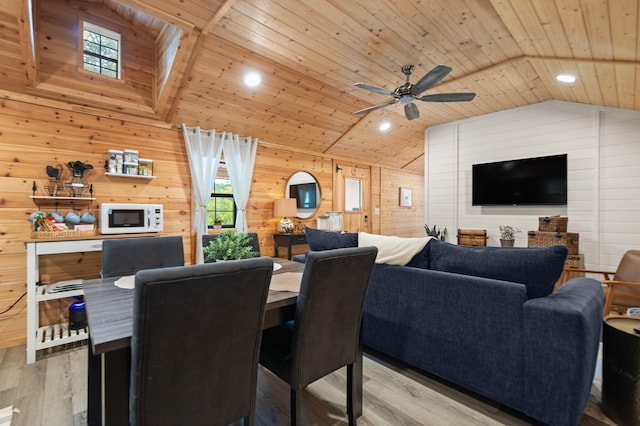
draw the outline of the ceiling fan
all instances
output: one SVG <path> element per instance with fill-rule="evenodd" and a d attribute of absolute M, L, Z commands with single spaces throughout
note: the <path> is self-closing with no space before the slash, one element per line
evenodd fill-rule
<path fill-rule="evenodd" d="M 421 78 L 416 84 L 411 84 L 409 81 L 410 76 L 414 70 L 414 65 L 406 65 L 402 67 L 402 71 L 406 78 L 406 82 L 392 91 L 362 83 L 355 83 L 354 86 L 385 95 L 392 96 L 394 99 L 385 103 L 358 110 L 353 113 L 357 115 L 366 113 L 398 103 L 404 104 L 405 115 L 409 121 L 419 117 L 419 110 L 413 101 L 418 100 L 428 102 L 459 102 L 470 101 L 475 97 L 475 93 L 446 93 L 420 96 L 423 92 L 437 84 L 441 80 L 452 71 L 452 68 L 445 65 L 438 65 Z"/>

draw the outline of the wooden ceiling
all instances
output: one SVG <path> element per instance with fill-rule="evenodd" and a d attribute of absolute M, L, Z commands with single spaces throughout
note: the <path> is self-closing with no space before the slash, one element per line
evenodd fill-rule
<path fill-rule="evenodd" d="M 429 126 L 549 100 L 559 100 L 640 110 L 640 8 L 638 0 L 408 0 L 90 0 L 108 7 L 154 38 L 171 26 L 185 32 L 169 83 L 166 108 L 156 111 L 158 118 L 171 123 L 228 130 L 295 149 L 420 173 L 424 166 L 424 130 Z M 420 117 L 409 122 L 404 116 L 402 105 L 395 105 L 357 117 L 353 111 L 388 101 L 388 97 L 354 87 L 352 83 L 361 82 L 392 90 L 406 81 L 400 68 L 407 63 L 415 66 L 412 83 L 438 64 L 447 64 L 454 70 L 427 93 L 476 92 L 474 101 L 461 103 L 419 103 Z M 264 83 L 256 89 L 248 89 L 242 82 L 244 72 L 251 69 L 261 72 Z M 554 77 L 561 72 L 573 73 L 578 80 L 572 85 L 557 82 Z M 377 128 L 384 119 L 391 123 L 391 129 L 383 133 Z M 15 0 L 18 12 L 31 0 Z"/>

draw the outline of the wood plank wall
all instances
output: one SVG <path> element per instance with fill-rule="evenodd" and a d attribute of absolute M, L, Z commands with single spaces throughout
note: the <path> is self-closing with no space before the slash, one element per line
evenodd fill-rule
<path fill-rule="evenodd" d="M 155 40 L 143 32 L 139 31 L 120 16 L 102 4 L 75 0 L 68 0 L 62 8 L 57 2 L 40 1 L 36 3 L 36 45 L 39 58 L 37 93 L 60 99 L 74 99 L 78 102 L 86 102 L 90 99 L 91 104 L 123 110 L 133 108 L 150 116 L 154 115 L 155 71 Z M 82 70 L 82 62 L 78 36 L 81 26 L 81 21 L 86 21 L 116 32 L 122 35 L 121 51 L 122 79 L 115 79 Z M 169 34 L 170 37 L 179 39 L 179 34 Z"/>
<path fill-rule="evenodd" d="M 93 184 L 96 198 L 93 208 L 104 202 L 162 203 L 165 207 L 165 235 L 182 235 L 184 240 L 186 264 L 193 263 L 195 244 L 191 229 L 191 187 L 189 169 L 181 131 L 165 123 L 101 112 L 78 112 L 74 106 L 0 91 L 0 159 L 2 195 L 0 199 L 0 310 L 4 310 L 26 290 L 26 252 L 24 241 L 31 237 L 31 224 L 26 219 L 37 207 L 29 197 L 34 180 L 42 195 L 47 179 L 45 167 L 78 160 L 92 164 L 95 168 L 87 174 L 87 181 Z M 274 250 L 271 234 L 276 231 L 278 219 L 273 217 L 273 200 L 284 196 L 287 179 L 297 171 L 303 170 L 312 174 L 320 183 L 322 198 L 318 212 L 332 211 L 334 175 L 332 159 L 290 150 L 263 141 L 258 149 L 247 216 L 249 229 L 259 234 L 261 250 L 264 255 L 273 256 Z M 382 214 L 374 219 L 373 232 L 409 236 L 422 233 L 422 175 L 372 167 L 372 205 L 381 207 Z M 47 283 L 63 279 L 97 277 L 100 269 L 100 254 L 95 252 L 78 255 L 45 256 L 41 263 L 41 279 Z M 102 168 L 109 149 L 138 149 L 140 156 L 152 159 L 157 179 L 149 180 L 105 176 Z M 9 313 L 0 316 L 0 348 L 25 344 L 26 302 L 23 298 Z M 41 315 L 44 321 L 53 322 L 66 315 L 68 301 L 55 301 L 42 305 Z M 398 186 L 412 187 L 414 191 L 414 208 L 398 208 Z M 316 216 L 305 220 L 295 220 L 298 229 L 316 225 Z M 64 212 L 70 209 L 66 206 L 59 208 Z M 70 175 L 65 165 L 65 177 Z"/>

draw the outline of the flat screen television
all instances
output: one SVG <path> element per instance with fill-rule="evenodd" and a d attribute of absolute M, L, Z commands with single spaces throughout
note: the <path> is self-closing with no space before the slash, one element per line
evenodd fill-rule
<path fill-rule="evenodd" d="M 472 205 L 476 206 L 485 205 L 567 205 L 567 154 L 479 164 L 473 164 L 472 169 Z"/>
<path fill-rule="evenodd" d="M 293 184 L 289 186 L 289 196 L 296 199 L 297 208 L 304 209 L 316 209 L 316 183 L 303 183 L 301 184 Z"/>

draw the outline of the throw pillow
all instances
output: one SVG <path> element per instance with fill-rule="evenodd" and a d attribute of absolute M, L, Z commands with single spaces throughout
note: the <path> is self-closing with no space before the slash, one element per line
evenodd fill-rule
<path fill-rule="evenodd" d="M 358 235 L 358 247 L 373 246 L 378 247 L 378 252 L 375 263 L 383 263 L 397 265 L 406 265 L 418 254 L 423 250 L 432 237 L 405 238 L 405 237 L 378 235 L 361 232 Z"/>
<path fill-rule="evenodd" d="M 308 245 L 312 251 L 319 251 L 343 248 L 358 247 L 358 233 L 344 233 L 334 232 L 305 227 L 305 232 Z"/>
<path fill-rule="evenodd" d="M 428 246 L 430 261 L 429 269 L 520 283 L 526 285 L 528 298 L 544 297 L 551 293 L 562 272 L 568 251 L 567 247 L 560 245 L 547 247 L 507 248 L 498 247 L 470 246 L 457 245 L 434 240 Z"/>

